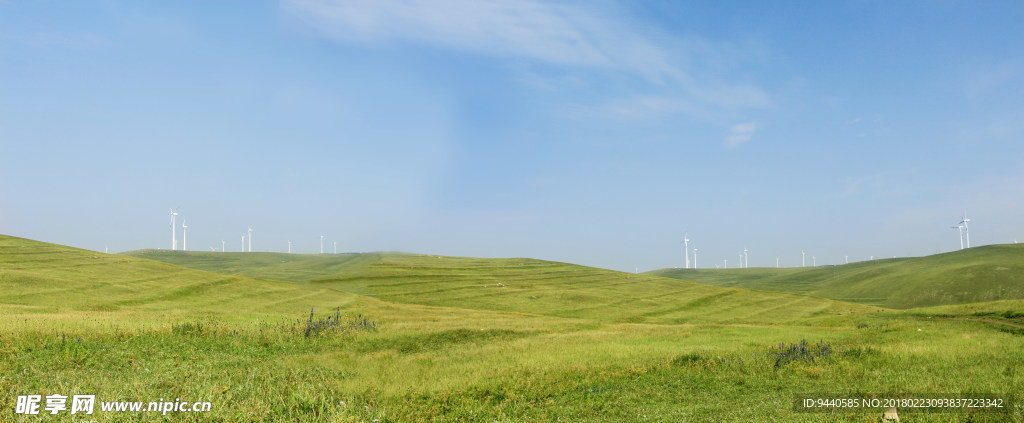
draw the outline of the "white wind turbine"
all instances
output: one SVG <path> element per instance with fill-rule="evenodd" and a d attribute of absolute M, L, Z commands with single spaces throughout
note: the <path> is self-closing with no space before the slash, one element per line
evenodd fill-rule
<path fill-rule="evenodd" d="M 186 222 L 183 221 L 182 227 L 183 229 L 183 251 L 187 251 L 187 231 L 188 227 Z"/>
<path fill-rule="evenodd" d="M 246 251 L 245 244 L 246 246 L 246 235 L 243 233 L 241 236 L 241 251 L 244 252 Z"/>
<path fill-rule="evenodd" d="M 744 262 L 743 268 L 749 268 L 749 258 L 748 251 L 747 247 L 744 246 L 743 254 Z"/>
<path fill-rule="evenodd" d="M 779 262 L 779 258 L 777 256 L 776 261 L 776 268 L 779 268 L 780 266 Z"/>
<path fill-rule="evenodd" d="M 248 228 L 248 239 L 247 237 L 248 243 L 248 251 L 252 253 L 252 233 L 254 232 L 253 228 L 249 227 Z"/>
<path fill-rule="evenodd" d="M 292 245 L 293 243 L 289 240 L 288 242 L 287 240 L 288 249 L 288 253 L 291 254 L 292 252 Z"/>
<path fill-rule="evenodd" d="M 226 252 L 226 243 L 222 238 L 222 245 L 221 252 Z"/>
<path fill-rule="evenodd" d="M 812 267 L 816 267 L 816 256 L 812 256 Z"/>
<path fill-rule="evenodd" d="M 337 254 L 337 242 L 335 241 L 333 241 L 333 254 Z"/>
<path fill-rule="evenodd" d="M 959 230 L 960 240 L 960 249 L 963 250 L 964 248 L 964 226 L 963 224 L 951 227 L 952 228 L 957 229 Z"/>
<path fill-rule="evenodd" d="M 172 250 L 176 250 L 177 245 L 176 234 L 176 217 L 179 213 L 172 208 L 170 212 L 171 217 L 171 221 L 172 243 Z"/>
<path fill-rule="evenodd" d="M 689 246 L 688 248 L 689 241 L 688 234 L 684 233 L 684 238 L 683 242 L 684 244 L 685 264 L 685 268 L 688 269 L 690 268 L 689 251 Z"/>
<path fill-rule="evenodd" d="M 964 212 L 963 217 L 961 222 L 959 222 L 964 228 L 964 232 L 966 243 L 966 248 L 971 248 L 970 242 L 968 221 L 969 223 L 970 221 L 971 220 L 966 217 L 966 212 Z"/>
<path fill-rule="evenodd" d="M 696 269 L 697 267 L 697 254 L 698 250 L 699 249 L 695 248 L 691 251 L 693 251 L 693 268 Z"/>
<path fill-rule="evenodd" d="M 723 259 L 724 266 L 723 267 L 724 269 L 728 269 L 727 260 L 728 259 Z"/>
<path fill-rule="evenodd" d="M 801 252 L 802 258 L 801 263 L 801 267 L 805 267 L 805 259 L 806 255 L 805 251 L 802 250 Z"/>
<path fill-rule="evenodd" d="M 325 237 L 322 233 L 322 235 L 320 235 L 320 254 L 323 254 L 324 252 L 323 242 Z"/>

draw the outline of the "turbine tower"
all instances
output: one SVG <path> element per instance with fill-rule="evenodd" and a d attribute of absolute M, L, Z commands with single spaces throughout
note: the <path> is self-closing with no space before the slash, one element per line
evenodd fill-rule
<path fill-rule="evenodd" d="M 816 256 L 812 256 L 812 267 L 816 267 Z"/>
<path fill-rule="evenodd" d="M 776 268 L 779 268 L 780 267 L 779 263 L 779 259 L 777 256 L 776 261 Z"/>
<path fill-rule="evenodd" d="M 802 250 L 801 253 L 802 254 L 801 267 L 805 267 L 805 258 L 806 254 L 805 251 Z"/>
<path fill-rule="evenodd" d="M 728 259 L 723 259 L 724 265 L 723 269 L 728 269 L 727 260 Z"/>
<path fill-rule="evenodd" d="M 248 229 L 248 251 L 252 253 L 252 236 L 253 230 L 251 227 L 247 227 Z"/>
<path fill-rule="evenodd" d="M 744 256 L 744 268 L 749 268 L 749 258 L 748 251 L 747 247 L 744 246 L 743 254 Z"/>
<path fill-rule="evenodd" d="M 243 233 L 241 236 L 241 251 L 244 252 L 246 251 L 245 244 L 246 246 L 246 235 Z"/>
<path fill-rule="evenodd" d="M 292 243 L 289 239 L 289 241 L 287 241 L 288 247 L 288 253 L 291 254 L 292 252 Z"/>
<path fill-rule="evenodd" d="M 226 252 L 226 243 L 222 238 L 222 245 L 221 252 Z"/>
<path fill-rule="evenodd" d="M 691 251 L 693 251 L 693 268 L 696 269 L 697 267 L 697 254 L 698 250 L 699 249 L 695 248 Z"/>
<path fill-rule="evenodd" d="M 847 256 L 846 254 L 845 259 L 845 264 L 849 264 L 848 254 Z"/>
<path fill-rule="evenodd" d="M 333 254 L 337 254 L 337 242 L 335 241 L 333 241 Z"/>
<path fill-rule="evenodd" d="M 689 252 L 689 248 L 688 245 L 689 241 L 688 234 L 684 233 L 684 238 L 683 242 L 684 244 L 685 264 L 685 268 L 688 269 L 690 268 Z"/>
<path fill-rule="evenodd" d="M 183 232 L 183 249 L 181 250 L 186 251 L 187 249 L 187 231 L 188 227 L 186 222 L 183 221 L 183 226 L 182 224 Z"/>
<path fill-rule="evenodd" d="M 325 235 L 324 237 L 323 233 L 321 236 L 320 234 L 320 254 L 323 254 L 324 252 L 323 243 Z"/>
<path fill-rule="evenodd" d="M 959 231 L 960 239 L 960 250 L 964 250 L 964 225 L 958 225 L 951 227 L 951 228 L 960 230 Z"/>
<path fill-rule="evenodd" d="M 170 212 L 171 217 L 171 221 L 172 243 L 172 250 L 176 250 L 177 245 L 176 234 L 176 217 L 179 213 L 172 208 Z"/>
<path fill-rule="evenodd" d="M 964 227 L 964 231 L 966 243 L 966 248 L 971 248 L 970 242 L 968 221 L 969 223 L 970 221 L 971 220 L 966 217 L 966 212 L 964 212 L 963 217 L 961 222 L 958 222 Z"/>

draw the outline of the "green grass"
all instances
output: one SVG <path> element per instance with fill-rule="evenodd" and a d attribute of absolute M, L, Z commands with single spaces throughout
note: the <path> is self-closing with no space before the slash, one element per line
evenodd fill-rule
<path fill-rule="evenodd" d="M 490 259 L 387 253 L 336 256 L 278 254 L 274 253 L 228 254 L 222 258 L 216 253 L 192 253 L 146 250 L 129 254 L 207 270 L 254 268 L 247 274 L 307 284 L 313 287 L 330 287 L 380 299 L 388 302 L 502 311 L 623 323 L 741 323 L 778 324 L 830 318 L 855 313 L 871 313 L 873 308 L 814 297 L 739 289 L 726 289 L 666 278 L 632 274 L 563 263 L 529 259 Z"/>
<path fill-rule="evenodd" d="M 990 245 L 955 252 L 916 258 L 882 259 L 845 265 L 810 268 L 691 269 L 663 269 L 648 274 L 687 280 L 715 286 L 736 287 L 803 294 L 885 307 L 903 309 L 908 308 L 1017 299 L 1024 299 L 1024 245 Z"/>
<path fill-rule="evenodd" d="M 525 259 L 478 259 L 388 254 L 342 257 L 275 257 L 258 253 L 225 261 L 214 253 L 180 254 L 230 276 L 133 257 L 107 255 L 0 235 L 0 403 L 7 404 L 0 421 L 18 421 L 12 410 L 16 394 L 93 393 L 98 399 L 147 401 L 173 397 L 214 403 L 210 414 L 173 414 L 168 421 L 455 422 L 497 421 L 649 422 L 710 421 L 764 422 L 877 421 L 881 412 L 851 412 L 833 415 L 792 413 L 792 394 L 803 392 L 1018 392 L 1023 381 L 1024 337 L 982 321 L 952 318 L 953 311 L 896 311 L 805 296 L 706 286 L 676 280 Z M 347 320 L 360 315 L 376 323 L 376 329 L 356 329 L 310 337 L 301 334 L 312 306 L 317 319 L 338 307 Z M 805 340 L 830 344 L 834 355 L 776 365 L 772 346 Z M 963 422 L 967 413 L 915 414 L 903 411 L 904 422 Z M 159 414 L 101 413 L 92 417 L 100 421 L 165 421 Z M 971 415 L 971 421 L 1024 421 L 1020 408 L 1006 415 Z M 1008 303 L 990 310 L 1021 309 Z"/>

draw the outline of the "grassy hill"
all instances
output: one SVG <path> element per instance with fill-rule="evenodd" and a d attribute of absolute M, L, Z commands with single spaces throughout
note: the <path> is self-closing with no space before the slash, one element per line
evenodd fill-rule
<path fill-rule="evenodd" d="M 291 316 L 300 314 L 311 306 L 334 308 L 351 303 L 358 297 L 329 287 L 303 288 L 294 284 L 207 272 L 144 259 L 102 253 L 0 235 L 0 313 L 10 317 L 37 316 L 70 321 L 83 318 L 89 321 L 101 322 L 103 317 L 115 316 L 162 324 L 195 315 L 213 316 L 229 320 L 249 319 L 254 316 Z"/>
<path fill-rule="evenodd" d="M 991 245 L 948 253 L 916 258 L 886 259 L 826 267 L 773 269 L 769 268 L 729 269 L 665 269 L 654 271 L 648 274 L 688 280 L 715 286 L 736 287 L 803 294 L 892 308 L 907 308 L 994 301 L 1012 299 L 1024 299 L 1024 245 Z"/>
<path fill-rule="evenodd" d="M 0 421 L 36 421 L 13 414 L 16 395 L 95 394 L 97 401 L 156 401 L 162 398 L 212 402 L 210 413 L 121 413 L 96 411 L 96 421 L 287 421 L 324 422 L 495 421 L 654 422 L 711 421 L 817 422 L 824 421 L 876 422 L 882 410 L 829 414 L 792 412 L 792 395 L 803 392 L 1012 392 L 1024 385 L 1024 336 L 989 322 L 967 319 L 949 310 L 880 311 L 872 307 L 804 296 L 701 285 L 677 280 L 526 259 L 483 259 L 391 254 L 312 256 L 164 252 L 109 255 L 0 235 L 0 404 Z M 901 414 L 905 421 L 928 422 L 966 421 L 985 422 L 1024 421 L 1020 408 L 1003 413 L 966 412 Z M 223 272 L 215 273 L 142 258 L 154 254 Z M 1001 311 L 1018 305 L 1003 303 L 985 309 Z M 324 319 L 337 306 L 341 317 Z"/>
<path fill-rule="evenodd" d="M 301 255 L 270 253 L 223 253 L 144 250 L 127 254 L 200 269 L 234 273 L 334 288 L 373 297 L 390 302 L 515 312 L 627 323 L 671 323 L 700 322 L 778 324 L 839 315 L 872 312 L 873 308 L 814 297 L 730 288 L 722 288 L 648 275 L 638 275 L 570 264 L 530 259 L 490 259 L 392 253 L 375 253 L 352 255 Z"/>
<path fill-rule="evenodd" d="M 295 254 L 260 252 L 246 253 L 233 252 L 221 253 L 146 249 L 126 252 L 121 255 L 159 261 L 195 269 L 224 274 L 240 275 L 255 278 L 304 283 L 329 275 L 342 274 L 356 270 L 386 255 L 403 255 L 399 253 L 333 254 L 322 255 L 316 254 Z"/>

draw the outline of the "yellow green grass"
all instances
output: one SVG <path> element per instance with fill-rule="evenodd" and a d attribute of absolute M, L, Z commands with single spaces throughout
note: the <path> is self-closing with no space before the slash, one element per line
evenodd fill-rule
<path fill-rule="evenodd" d="M 14 395 L 91 393 L 101 400 L 153 400 L 173 397 L 214 403 L 210 414 L 172 414 L 167 421 L 500 421 L 648 422 L 755 421 L 761 422 L 878 421 L 881 412 L 849 412 L 835 415 L 793 413 L 792 394 L 803 392 L 1020 392 L 1023 337 L 978 321 L 937 318 L 812 297 L 698 285 L 677 280 L 526 259 L 477 259 L 395 254 L 331 257 L 251 255 L 234 259 L 232 275 L 0 236 L 0 402 L 7 404 L 0 421 L 19 420 L 13 413 Z M 308 317 L 311 306 L 320 316 L 337 307 L 347 316 L 361 315 L 377 323 L 376 328 L 307 338 L 291 330 Z M 771 347 L 805 340 L 830 344 L 834 354 L 777 365 Z M 1004 414 L 903 414 L 905 422 L 1023 421 L 1020 409 Z M 100 421 L 165 421 L 159 414 L 101 413 L 93 417 Z M 194 260 L 224 260 L 209 253 Z"/>

